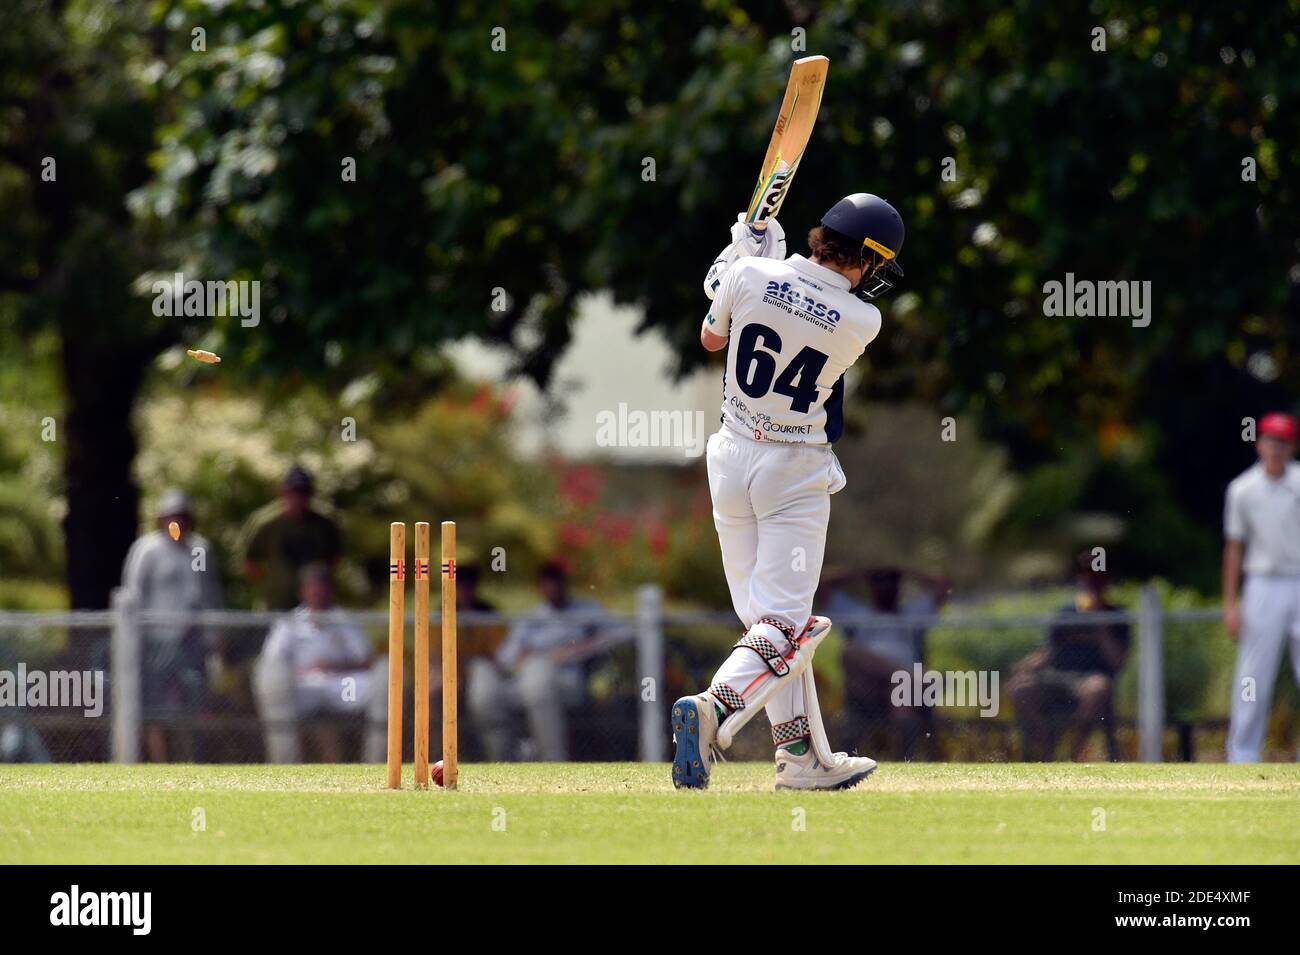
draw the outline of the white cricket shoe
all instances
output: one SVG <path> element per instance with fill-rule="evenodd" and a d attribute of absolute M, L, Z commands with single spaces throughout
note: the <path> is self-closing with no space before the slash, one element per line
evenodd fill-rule
<path fill-rule="evenodd" d="M 715 707 L 711 698 L 703 694 L 679 698 L 673 705 L 671 721 L 676 749 L 672 767 L 673 784 L 677 788 L 704 789 L 708 787 L 712 758 L 712 752 L 719 724 Z"/>
<path fill-rule="evenodd" d="M 779 790 L 788 789 L 811 790 L 834 790 L 851 788 L 878 768 L 876 761 L 868 757 L 848 755 L 842 752 L 834 753 L 831 765 L 824 765 L 810 749 L 804 755 L 795 755 L 784 749 L 778 749 L 775 757 L 777 770 L 775 788 Z"/>

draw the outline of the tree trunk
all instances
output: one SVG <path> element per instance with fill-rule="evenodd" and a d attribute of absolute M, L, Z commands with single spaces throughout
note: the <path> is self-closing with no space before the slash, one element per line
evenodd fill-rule
<path fill-rule="evenodd" d="M 111 591 L 120 582 L 125 555 L 138 533 L 138 491 L 131 473 L 137 446 L 130 413 L 140 390 L 148 358 L 138 350 L 114 350 L 92 336 L 81 337 L 65 321 L 62 347 L 67 413 L 62 429 L 67 509 L 64 525 L 67 581 L 71 608 L 108 608 Z"/>

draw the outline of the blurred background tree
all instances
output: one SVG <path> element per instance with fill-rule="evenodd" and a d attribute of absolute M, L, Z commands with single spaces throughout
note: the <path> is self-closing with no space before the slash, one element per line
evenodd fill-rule
<path fill-rule="evenodd" d="M 511 350 L 518 370 L 543 383 L 567 344 L 576 297 L 597 288 L 644 307 L 645 323 L 681 347 L 683 370 L 706 359 L 693 343 L 703 309 L 698 282 L 749 191 L 788 69 L 791 29 L 807 28 L 807 48 L 833 60 L 821 119 L 784 215 L 795 251 L 803 231 L 842 193 L 869 189 L 895 201 L 908 222 L 907 283 L 885 303 L 886 330 L 869 352 L 857 401 L 910 402 L 973 422 L 1018 480 L 993 529 L 1013 542 L 1105 532 L 1125 554 L 1124 570 L 1213 588 L 1222 487 L 1252 456 L 1241 440 L 1241 418 L 1297 404 L 1297 190 L 1284 172 L 1300 160 L 1297 0 L 1246 10 L 1209 2 L 1095 3 L 1080 11 L 1030 2 L 897 5 L 884 2 L 636 5 L 622 0 L 426 4 L 410 0 L 236 4 L 16 0 L 0 29 L 0 206 L 7 223 L 0 287 L 0 333 L 24 345 L 43 330 L 57 335 L 63 384 L 65 541 L 72 603 L 101 605 L 138 520 L 130 417 L 156 356 L 179 341 L 201 343 L 227 356 L 221 374 L 274 402 L 313 383 L 337 394 L 362 380 L 386 418 L 407 419 L 455 377 L 440 354 L 445 341 L 473 335 Z M 161 324 L 131 283 L 178 269 L 197 277 L 261 281 L 262 323 Z M 1151 281 L 1153 320 L 1043 318 L 1041 285 L 1069 271 L 1084 279 Z M 59 185 L 40 183 L 40 160 L 60 158 Z M 1243 159 L 1257 162 L 1257 180 L 1242 181 Z M 1096 28 L 1105 30 L 1106 52 L 1093 51 Z"/>
<path fill-rule="evenodd" d="M 698 276 L 744 197 L 785 76 L 791 28 L 806 27 L 809 47 L 833 59 L 822 117 L 785 215 L 794 238 L 843 192 L 869 188 L 897 201 L 909 224 L 905 294 L 887 304 L 887 331 L 868 356 L 865 397 L 922 400 L 946 412 L 972 415 L 1018 468 L 1069 477 L 1063 500 L 1043 510 L 1013 509 L 1012 528 L 1054 521 L 1070 508 L 1114 516 L 1134 574 L 1167 572 L 1212 587 L 1222 485 L 1250 459 L 1240 439 L 1240 418 L 1296 402 L 1296 192 L 1280 171 L 1300 156 L 1300 134 L 1285 119 L 1300 92 L 1294 2 L 1251 12 L 1210 3 L 1098 4 L 1086 12 L 1028 3 L 899 7 L 863 1 L 826 9 L 778 4 L 643 8 L 624 3 L 561 3 L 542 16 L 525 2 L 442 8 L 425 18 L 398 3 L 225 13 L 228 57 L 188 56 L 173 69 L 185 101 L 168 133 L 154 200 L 204 225 L 204 243 L 230 269 L 276 262 L 285 306 L 323 347 L 348 321 L 382 307 L 387 335 L 401 337 L 411 308 L 425 339 L 476 332 L 513 345 L 521 368 L 542 381 L 566 342 L 574 295 L 588 288 L 608 288 L 681 346 L 684 368 L 705 358 L 692 346 L 699 311 Z M 1041 286 L 1070 270 L 1082 278 L 1151 281 L 1153 323 L 1137 329 L 1122 319 L 1044 319 Z M 357 156 L 360 184 L 340 185 L 332 160 Z M 494 50 L 481 23 L 505 23 L 506 52 Z M 486 308 L 495 286 L 508 291 L 510 308 L 495 317 Z M 277 68 L 237 69 L 257 51 Z M 1257 159 L 1258 181 L 1242 181 L 1242 159 Z M 944 158 L 955 160 L 955 181 L 940 178 Z M 1093 50 L 1096 28 L 1105 28 L 1106 52 Z M 654 161 L 654 182 L 641 181 L 647 158 Z M 314 230 L 353 239 L 322 243 Z"/>
<path fill-rule="evenodd" d="M 147 301 L 131 291 L 135 278 L 155 261 L 157 236 L 134 218 L 125 204 L 126 195 L 149 179 L 148 157 L 156 134 L 155 97 L 132 74 L 152 39 L 145 10 L 141 5 L 17 0 L 0 7 L 0 220 L 0 348 L 18 361 L 18 374 L 40 375 L 33 359 L 52 360 L 62 386 L 59 399 L 24 410 L 15 424 L 30 435 L 39 435 L 44 417 L 56 419 L 55 445 L 61 453 L 62 528 L 69 600 L 74 607 L 104 607 L 136 530 L 137 491 L 130 474 L 137 447 L 128 422 L 149 360 L 180 332 L 152 317 Z M 41 350 L 53 338 L 53 355 Z"/>

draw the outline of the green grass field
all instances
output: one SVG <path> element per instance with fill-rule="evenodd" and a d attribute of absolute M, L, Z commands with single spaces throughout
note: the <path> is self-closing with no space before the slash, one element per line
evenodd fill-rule
<path fill-rule="evenodd" d="M 1300 765 L 887 764 L 855 790 L 829 793 L 772 793 L 772 768 L 763 762 L 720 765 L 709 792 L 675 792 L 663 764 L 540 764 L 463 766 L 459 792 L 386 792 L 378 766 L 165 766 L 63 765 L 0 767 L 0 863 L 217 863 L 665 862 L 727 858 L 739 861 L 821 863 L 981 863 L 1300 862 Z M 1095 828 L 1104 811 L 1104 832 Z"/>

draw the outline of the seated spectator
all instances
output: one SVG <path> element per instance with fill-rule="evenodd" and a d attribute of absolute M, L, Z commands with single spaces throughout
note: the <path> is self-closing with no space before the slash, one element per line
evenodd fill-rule
<path fill-rule="evenodd" d="M 47 763 L 52 761 L 50 753 L 41 735 L 31 723 L 31 711 L 24 707 L 0 705 L 0 764 L 21 763 Z M 0 639 L 0 671 L 15 672 L 22 659 L 23 642 L 13 643 Z"/>
<path fill-rule="evenodd" d="M 207 540 L 195 532 L 192 503 L 185 492 L 173 488 L 164 493 L 156 517 L 156 529 L 134 541 L 123 566 L 122 586 L 132 593 L 139 610 L 194 611 L 220 608 L 223 600 L 215 559 Z M 162 763 L 171 758 L 166 722 L 182 717 L 193 717 L 203 709 L 207 696 L 206 662 L 208 651 L 202 628 L 186 621 L 166 623 L 149 623 L 141 627 L 142 651 L 143 743 L 145 759 Z M 195 759 L 191 736 L 180 733 L 175 739 L 183 751 L 177 755 L 186 761 Z M 174 539 L 168 529 L 174 523 L 178 533 Z"/>
<path fill-rule="evenodd" d="M 334 604 L 332 570 L 324 563 L 308 564 L 300 574 L 301 605 L 274 625 L 255 667 L 254 685 L 264 729 L 268 761 L 279 763 L 302 762 L 300 723 L 314 716 L 364 714 L 371 697 L 373 648 L 369 639 Z M 314 734 L 322 760 L 337 763 L 345 758 L 342 735 L 337 724 L 316 726 Z"/>
<path fill-rule="evenodd" d="M 870 602 L 869 607 L 849 595 L 844 588 L 857 575 L 828 578 L 828 594 L 818 605 L 832 620 L 845 619 L 839 628 L 845 639 L 842 660 L 845 682 L 845 715 L 850 734 L 856 739 L 867 729 L 888 727 L 896 759 L 911 759 L 922 732 L 933 727 L 933 714 L 929 708 L 893 705 L 894 674 L 901 670 L 910 672 L 914 663 L 922 662 L 926 628 L 922 621 L 936 613 L 949 594 L 949 582 L 943 578 L 915 574 L 923 589 L 904 604 L 902 594 L 905 571 L 887 566 L 865 572 Z"/>
<path fill-rule="evenodd" d="M 494 614 L 497 610 L 496 606 L 480 594 L 481 571 L 478 565 L 470 563 L 457 564 L 456 579 L 456 599 L 458 615 L 458 648 L 461 659 L 495 653 L 506 635 L 499 624 L 473 620 L 472 616 L 466 620 L 465 614 Z M 441 632 L 434 635 L 436 644 Z"/>
<path fill-rule="evenodd" d="M 1091 731 L 1099 725 L 1105 733 L 1110 760 L 1118 759 L 1112 712 L 1114 680 L 1125 663 L 1130 643 L 1130 627 L 1126 622 L 1094 623 L 1087 621 L 1088 614 L 1120 610 L 1106 598 L 1107 572 L 1093 569 L 1093 556 L 1085 551 L 1077 560 L 1078 591 L 1074 603 L 1059 610 L 1057 621 L 1049 629 L 1046 643 L 1017 664 L 1006 687 L 1025 736 L 1025 760 L 1053 760 L 1060 729 L 1072 727 L 1078 732 L 1071 753 L 1075 762 L 1083 760 Z"/>
<path fill-rule="evenodd" d="M 493 622 L 489 623 L 465 618 L 464 614 L 496 613 L 496 606 L 480 595 L 481 571 L 477 565 L 468 563 L 457 565 L 455 587 L 458 616 L 457 635 L 458 661 L 464 666 L 473 658 L 494 655 L 502 643 L 505 636 L 503 625 Z M 441 630 L 434 627 L 430 657 L 431 676 L 429 681 L 432 711 L 437 713 L 441 703 L 442 678 L 441 655 Z"/>
<path fill-rule="evenodd" d="M 514 759 L 519 751 L 512 724 L 519 713 L 525 715 L 532 743 L 544 761 L 567 761 L 569 754 L 567 710 L 582 704 L 587 694 L 585 663 L 608 644 L 598 634 L 598 623 L 573 619 L 574 614 L 601 610 L 599 602 L 569 597 L 566 572 L 558 563 L 548 563 L 542 567 L 537 578 L 544 602 L 515 623 L 494 657 L 471 659 L 468 669 L 468 707 L 482 736 L 489 760 L 500 761 Z"/>
<path fill-rule="evenodd" d="M 51 763 L 51 758 L 42 738 L 22 712 L 0 721 L 0 764 L 13 763 Z"/>

